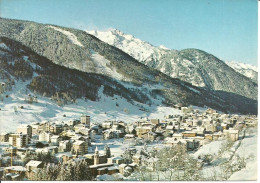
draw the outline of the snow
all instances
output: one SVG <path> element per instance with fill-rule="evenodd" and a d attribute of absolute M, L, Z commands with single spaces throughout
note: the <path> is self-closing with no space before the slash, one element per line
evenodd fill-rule
<path fill-rule="evenodd" d="M 235 142 L 229 151 L 226 151 L 220 155 L 219 156 L 218 152 L 221 146 L 225 141 L 226 140 L 217 141 L 213 141 L 207 144 L 202 146 L 198 151 L 193 154 L 190 154 L 196 159 L 200 156 L 202 157 L 207 154 L 212 154 L 214 158 L 212 164 L 203 168 L 203 174 L 209 178 L 210 180 L 214 176 L 221 177 L 222 172 L 221 169 L 220 165 L 223 161 L 227 160 L 231 163 L 235 163 L 236 161 L 236 155 L 238 155 L 242 158 L 245 158 L 246 164 L 246 168 L 243 169 L 232 174 L 229 178 L 229 180 L 256 180 L 257 178 L 257 150 L 256 152 L 257 146 L 257 129 L 253 129 L 253 132 L 250 134 L 246 133 L 246 135 L 244 139 L 237 141 Z M 232 156 L 233 155 L 233 159 L 229 160 Z M 241 141 L 241 144 L 239 145 L 239 141 Z"/>
<path fill-rule="evenodd" d="M 217 155 L 218 152 L 220 148 L 222 143 L 224 142 L 222 141 L 214 141 L 209 143 L 205 145 L 204 145 L 197 151 L 192 155 L 196 158 L 198 158 L 200 156 L 208 154 Z"/>
<path fill-rule="evenodd" d="M 34 63 L 30 61 L 28 56 L 23 56 L 24 61 L 28 62 L 33 69 L 35 70 L 40 68 L 42 67 L 38 66 Z M 37 75 L 34 71 L 34 76 L 38 76 Z"/>
<path fill-rule="evenodd" d="M 241 170 L 241 171 L 235 173 L 228 179 L 231 180 L 257 180 L 257 138 L 257 132 L 255 129 L 255 134 L 253 135 L 248 135 L 243 139 L 239 148 L 237 149 L 236 154 L 237 154 L 241 157 L 243 157 L 248 158 L 246 168 Z"/>
<path fill-rule="evenodd" d="M 111 30 L 103 31 L 99 31 L 95 30 L 87 31 L 86 32 L 93 35 L 103 41 L 122 50 L 130 55 L 139 61 L 145 61 L 152 58 L 159 58 L 164 54 L 166 53 L 168 49 L 164 46 L 156 47 L 147 42 L 141 40 L 136 38 L 132 35 L 126 34 L 116 29 L 109 29 Z"/>
<path fill-rule="evenodd" d="M 123 180 L 123 175 L 122 175 L 119 173 L 115 174 L 109 175 L 108 174 L 98 175 L 96 179 L 98 181 L 116 181 Z"/>
<path fill-rule="evenodd" d="M 106 59 L 102 56 L 99 54 L 95 52 L 94 51 L 92 55 L 91 56 L 91 57 L 94 61 L 95 65 L 96 63 L 95 69 L 97 69 L 97 73 L 98 72 L 102 74 L 108 75 L 114 78 L 119 80 L 123 80 L 124 77 L 120 74 L 118 72 L 117 73 L 115 69 L 112 69 L 108 66 L 110 65 L 110 61 Z"/>
<path fill-rule="evenodd" d="M 26 168 L 22 166 L 11 166 L 9 167 L 5 167 L 5 169 L 17 171 L 26 171 Z"/>
<path fill-rule="evenodd" d="M 165 45 L 160 45 L 159 48 L 167 50 L 171 50 L 170 49 L 164 46 Z"/>
<path fill-rule="evenodd" d="M 257 66 L 249 65 L 251 64 L 240 63 L 232 61 L 228 62 L 227 60 L 225 63 L 232 68 L 241 74 L 252 79 L 257 79 L 258 69 L 258 67 Z"/>
<path fill-rule="evenodd" d="M 181 112 L 176 109 L 168 107 L 152 105 L 152 106 L 141 104 L 150 112 L 145 112 L 140 110 L 140 104 L 138 107 L 137 103 L 132 104 L 128 103 L 126 99 L 122 98 L 119 96 L 114 96 L 114 98 L 103 95 L 102 87 L 99 92 L 100 101 L 94 101 L 79 99 L 76 103 L 63 106 L 64 107 L 59 106 L 50 99 L 45 97 L 39 96 L 37 94 L 37 99 L 38 103 L 29 104 L 26 102 L 24 100 L 30 92 L 26 87 L 31 81 L 24 82 L 20 81 L 16 81 L 15 85 L 11 91 L 6 92 L 4 96 L 8 94 L 8 98 L 4 98 L 4 102 L 0 102 L 0 109 L 1 107 L 0 115 L 1 125 L 0 132 L 11 132 L 16 131 L 17 126 L 21 124 L 30 124 L 34 122 L 51 121 L 51 122 L 64 121 L 64 122 L 72 120 L 79 119 L 82 114 L 91 116 L 91 122 L 102 122 L 106 120 L 121 120 L 128 123 L 133 122 L 140 119 L 140 117 L 145 117 L 163 119 L 165 115 L 172 114 L 178 114 Z M 18 108 L 23 105 L 23 109 Z M 117 102 L 119 106 L 115 106 Z M 66 114 L 66 117 L 62 116 Z"/>
<path fill-rule="evenodd" d="M 8 46 L 4 43 L 0 43 L 0 48 L 8 50 L 10 50 Z"/>
<path fill-rule="evenodd" d="M 188 87 L 190 90 L 196 93 L 200 94 L 200 91 L 197 90 L 191 87 Z"/>
<path fill-rule="evenodd" d="M 53 29 L 62 33 L 67 36 L 67 37 L 72 43 L 81 47 L 84 47 L 78 40 L 76 36 L 72 33 L 68 31 L 58 28 L 54 26 L 47 26 Z"/>
<path fill-rule="evenodd" d="M 42 161 L 38 161 L 33 160 L 29 161 L 26 165 L 27 166 L 37 167 L 38 166 L 42 163 Z"/>

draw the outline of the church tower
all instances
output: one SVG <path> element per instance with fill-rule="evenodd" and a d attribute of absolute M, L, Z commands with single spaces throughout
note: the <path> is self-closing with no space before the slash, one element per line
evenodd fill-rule
<path fill-rule="evenodd" d="M 96 147 L 94 155 L 94 165 L 100 164 L 99 163 L 99 152 L 97 146 Z"/>

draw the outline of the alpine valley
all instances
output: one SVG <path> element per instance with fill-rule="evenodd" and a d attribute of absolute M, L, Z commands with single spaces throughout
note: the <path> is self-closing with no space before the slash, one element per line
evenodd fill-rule
<path fill-rule="evenodd" d="M 96 120 L 114 118 L 118 116 L 130 116 L 130 119 L 153 115 L 162 109 L 166 111 L 179 102 L 185 106 L 191 105 L 201 107 L 209 107 L 227 113 L 257 114 L 257 70 L 250 69 L 250 67 L 240 67 L 236 64 L 229 64 L 204 51 L 196 49 L 171 50 L 162 46 L 157 47 L 116 30 L 111 30 L 106 32 L 92 31 L 86 31 L 46 24 L 1 18 L 0 23 L 0 80 L 2 84 L 0 90 L 1 95 L 0 99 L 1 119 L 6 124 L 14 121 L 18 123 L 38 121 L 51 118 L 55 119 L 62 118 L 65 113 L 69 117 L 74 117 L 82 113 L 98 115 Z M 33 95 L 37 102 L 29 101 Z M 23 105 L 23 109 L 18 108 Z"/>

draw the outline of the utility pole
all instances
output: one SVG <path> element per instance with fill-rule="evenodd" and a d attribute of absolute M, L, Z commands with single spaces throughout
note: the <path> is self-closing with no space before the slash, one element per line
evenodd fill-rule
<path fill-rule="evenodd" d="M 11 167 L 13 163 L 13 161 L 12 163 L 13 157 L 13 148 L 11 148 Z"/>

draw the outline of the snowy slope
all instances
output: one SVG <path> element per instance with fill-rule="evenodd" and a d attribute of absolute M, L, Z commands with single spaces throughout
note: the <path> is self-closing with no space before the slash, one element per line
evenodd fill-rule
<path fill-rule="evenodd" d="M 83 46 L 78 40 L 76 36 L 72 33 L 68 31 L 58 28 L 54 26 L 48 26 L 51 28 L 62 33 L 68 37 L 68 38 L 72 43 L 81 47 L 83 47 Z"/>
<path fill-rule="evenodd" d="M 235 173 L 228 179 L 231 180 L 257 180 L 257 142 L 258 140 L 257 129 L 254 129 L 254 133 L 252 134 L 247 134 L 247 136 L 243 140 L 240 146 L 236 152 L 236 154 L 237 154 L 242 157 L 245 157 L 247 160 L 246 168 L 242 169 L 242 170 Z"/>
<path fill-rule="evenodd" d="M 232 61 L 228 62 L 224 62 L 228 65 L 235 70 L 241 74 L 246 76 L 246 77 L 250 78 L 255 81 L 257 81 L 258 75 L 258 70 L 257 66 L 255 66 L 248 64 L 240 63 Z"/>
<path fill-rule="evenodd" d="M 147 112 L 141 111 L 137 104 L 135 105 L 129 103 L 123 98 L 116 96 L 112 98 L 104 95 L 101 90 L 99 93 L 100 100 L 96 102 L 90 101 L 86 101 L 82 99 L 78 100 L 76 104 L 72 104 L 61 107 L 59 106 L 49 98 L 43 97 L 37 95 L 38 101 L 37 103 L 29 104 L 23 100 L 27 97 L 26 91 L 27 92 L 29 91 L 26 88 L 27 82 L 18 81 L 12 90 L 5 93 L 9 97 L 4 99 L 4 102 L 0 102 L 1 114 L 0 116 L 1 124 L 0 132 L 8 132 L 15 131 L 16 127 L 20 124 L 29 124 L 33 122 L 50 121 L 54 122 L 59 121 L 67 121 L 77 119 L 79 119 L 82 114 L 91 115 L 91 122 L 101 122 L 105 120 L 121 120 L 125 122 L 133 122 L 141 117 L 147 117 L 163 119 L 165 115 L 170 114 L 179 114 L 180 111 L 169 107 L 155 106 L 142 105 L 151 112 Z M 23 105 L 23 109 L 18 108 Z M 118 106 L 115 106 L 117 102 Z M 62 116 L 66 114 L 66 117 Z"/>
<path fill-rule="evenodd" d="M 124 33 L 116 29 L 110 29 L 112 30 L 104 31 L 95 31 L 97 30 L 85 31 L 88 33 L 93 35 L 103 41 L 109 44 L 118 48 L 127 53 L 133 57 L 137 60 L 142 62 L 145 61 L 153 59 L 160 59 L 160 57 L 166 53 L 169 49 L 165 47 L 162 45 L 158 47 L 156 47 L 147 42 L 141 40 L 131 35 L 127 34 Z"/>
<path fill-rule="evenodd" d="M 212 176 L 218 176 L 217 180 L 221 180 L 221 178 L 220 177 L 224 174 L 221 170 L 221 164 L 225 159 L 229 159 L 234 153 L 233 159 L 229 160 L 231 164 L 237 162 L 236 158 L 235 158 L 238 154 L 241 158 L 245 158 L 246 165 L 247 166 L 239 171 L 235 172 L 230 176 L 228 180 L 256 180 L 257 178 L 257 135 L 257 128 L 251 128 L 247 130 L 246 129 L 246 133 L 245 138 L 240 140 L 241 144 L 239 146 L 239 141 L 236 141 L 231 149 L 226 151 L 221 155 L 218 154 L 219 151 L 222 145 L 225 144 L 225 140 L 213 141 L 201 147 L 193 154 L 191 155 L 195 158 L 198 158 L 199 156 L 203 157 L 203 155 L 211 154 L 214 158 L 215 157 L 211 165 L 203 167 L 203 173 L 209 180 L 213 180 Z M 237 150 L 236 149 L 235 151 L 236 147 L 238 147 Z M 247 131 L 251 131 L 250 133 Z"/>
<path fill-rule="evenodd" d="M 205 87 L 214 90 L 218 90 L 230 92 L 255 99 L 256 93 L 252 94 L 253 90 L 241 88 L 241 85 L 236 84 L 237 79 L 241 81 L 242 85 L 248 84 L 253 85 L 251 82 L 257 83 L 257 68 L 248 64 L 232 63 L 225 63 L 214 56 L 201 50 L 193 49 L 187 49 L 179 51 L 166 48 L 162 45 L 158 47 L 154 46 L 131 35 L 127 34 L 115 29 L 112 29 L 107 31 L 99 31 L 95 30 L 87 31 L 86 32 L 93 35 L 103 41 L 122 50 L 130 55 L 140 62 L 150 67 L 158 70 L 173 78 L 177 78 L 183 81 L 185 81 L 199 87 Z M 243 78 L 240 74 L 244 75 L 249 78 Z"/>

